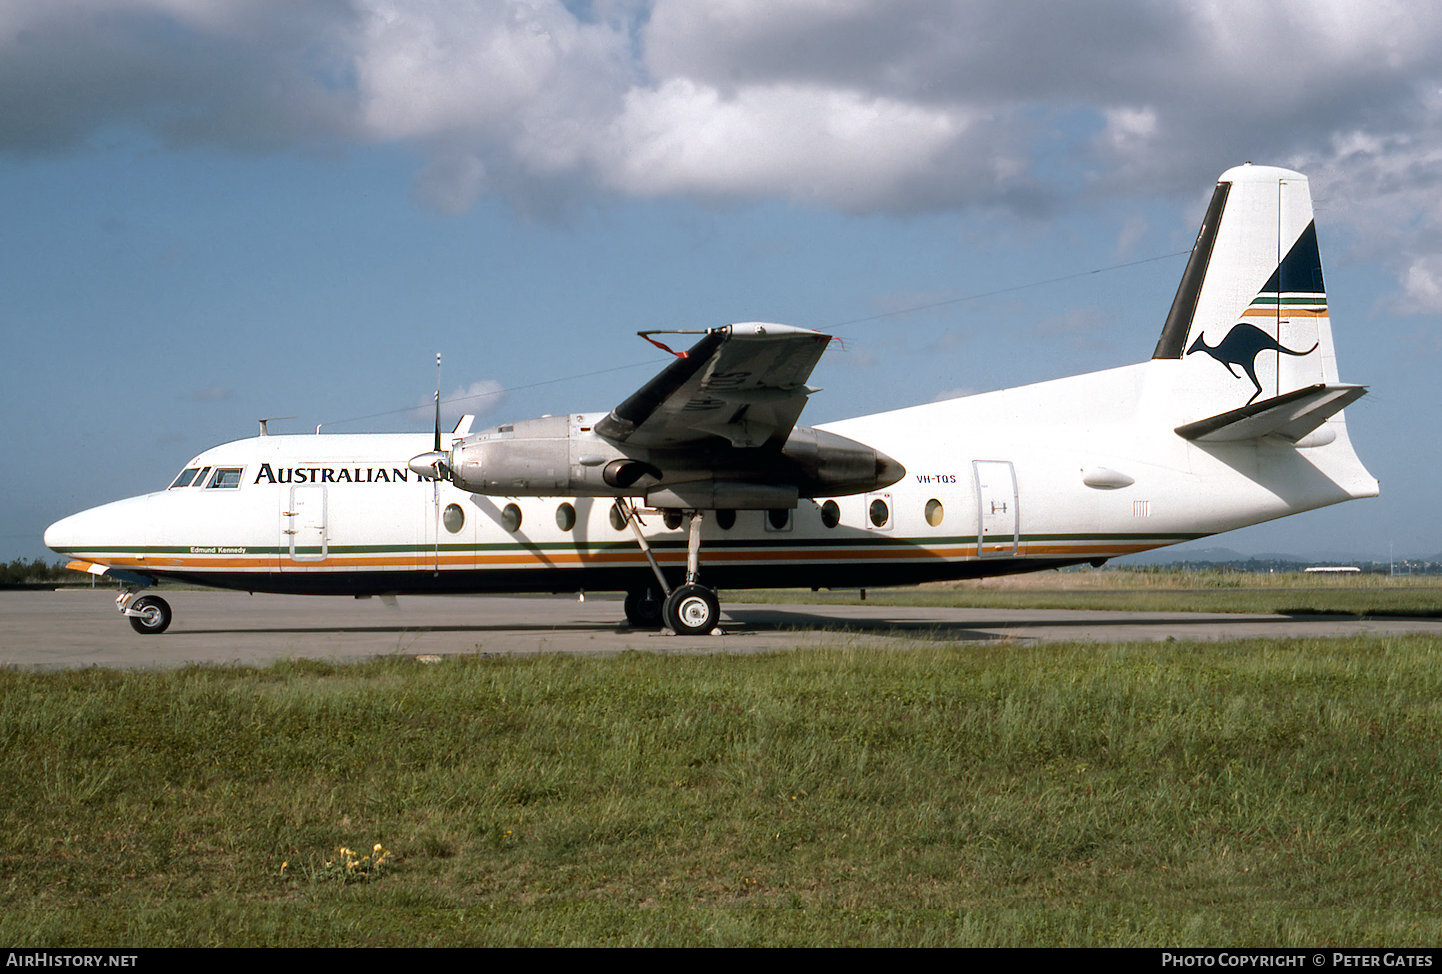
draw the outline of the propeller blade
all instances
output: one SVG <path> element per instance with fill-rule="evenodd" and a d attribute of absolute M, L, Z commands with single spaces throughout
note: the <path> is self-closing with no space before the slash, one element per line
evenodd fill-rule
<path fill-rule="evenodd" d="M 437 380 L 434 400 L 435 410 L 433 450 L 427 453 L 420 454 L 408 460 L 408 469 L 422 477 L 438 481 L 450 479 L 449 454 L 442 450 L 442 439 L 440 423 L 440 406 L 441 354 L 437 352 Z"/>
<path fill-rule="evenodd" d="M 440 404 L 440 386 L 441 354 L 437 353 L 436 357 L 437 361 L 437 381 L 435 397 L 435 413 L 434 440 L 433 451 L 437 453 L 441 452 Z"/>

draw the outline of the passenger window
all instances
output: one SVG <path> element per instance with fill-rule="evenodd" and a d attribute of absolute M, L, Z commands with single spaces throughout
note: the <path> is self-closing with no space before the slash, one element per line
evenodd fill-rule
<path fill-rule="evenodd" d="M 944 508 L 942 503 L 937 499 L 934 498 L 927 501 L 924 510 L 925 518 L 928 524 L 933 527 L 939 527 L 943 521 L 944 515 Z"/>
<path fill-rule="evenodd" d="M 513 533 L 517 532 L 521 525 L 523 518 L 522 512 L 518 505 L 511 503 L 505 506 L 502 511 L 501 520 L 503 526 L 508 532 Z"/>
<path fill-rule="evenodd" d="M 177 476 L 168 489 L 175 489 L 189 486 L 199 472 L 199 468 L 186 468 Z"/>
<path fill-rule="evenodd" d="M 459 532 L 464 525 L 465 518 L 463 509 L 458 505 L 453 503 L 447 505 L 442 512 L 442 522 L 447 531 L 454 534 Z"/>
<path fill-rule="evenodd" d="M 878 528 L 885 527 L 889 520 L 889 508 L 885 501 L 881 499 L 875 499 L 870 503 L 868 511 L 870 520 L 873 525 Z"/>
<path fill-rule="evenodd" d="M 563 503 L 558 506 L 556 513 L 556 522 L 558 527 L 563 531 L 571 531 L 575 525 L 577 517 L 575 507 L 569 503 Z"/>
<path fill-rule="evenodd" d="M 820 506 L 820 515 L 823 525 L 828 528 L 834 528 L 839 524 L 840 518 L 840 514 L 839 507 L 834 500 L 827 500 Z"/>
<path fill-rule="evenodd" d="M 223 468 L 217 468 L 206 487 L 210 488 L 239 488 L 243 468 Z"/>

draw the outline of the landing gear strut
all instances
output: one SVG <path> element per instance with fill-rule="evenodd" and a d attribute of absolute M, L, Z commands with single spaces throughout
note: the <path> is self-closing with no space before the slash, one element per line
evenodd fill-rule
<path fill-rule="evenodd" d="M 654 589 L 634 589 L 626 595 L 625 609 L 628 620 L 638 626 L 649 626 L 664 621 L 666 627 L 678 635 L 693 635 L 709 633 L 716 629 L 720 616 L 719 600 L 714 591 L 698 583 L 702 520 L 702 511 L 696 510 L 686 511 L 689 521 L 687 562 L 685 584 L 671 590 L 639 526 L 638 513 L 634 504 L 621 505 L 618 500 L 618 505 L 630 526 L 659 583 L 664 599 L 657 602 Z M 650 614 L 657 609 L 659 613 L 654 617 Z"/>

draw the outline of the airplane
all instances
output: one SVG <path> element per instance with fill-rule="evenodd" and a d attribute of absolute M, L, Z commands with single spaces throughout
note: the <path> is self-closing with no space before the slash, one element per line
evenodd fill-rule
<path fill-rule="evenodd" d="M 414 593 L 620 591 L 629 623 L 687 635 L 714 632 L 721 618 L 717 588 L 880 586 L 1028 572 L 1111 559 L 1379 493 L 1348 438 L 1343 409 L 1367 391 L 1339 380 L 1307 178 L 1298 172 L 1248 163 L 1220 176 L 1151 359 L 1138 364 L 807 427 L 796 423 L 814 388 L 806 383 L 832 336 L 795 326 L 749 322 L 685 333 L 701 337 L 679 354 L 646 331 L 641 336 L 674 356 L 659 373 L 609 412 L 546 416 L 471 433 L 469 416 L 443 438 L 437 390 L 435 434 L 266 435 L 226 443 L 195 456 L 166 489 L 87 510 L 51 524 L 44 539 L 74 569 L 119 580 L 117 607 L 138 633 L 164 633 L 173 616 L 164 599 L 143 591 L 161 579 L 256 592 L 366 596 Z"/>

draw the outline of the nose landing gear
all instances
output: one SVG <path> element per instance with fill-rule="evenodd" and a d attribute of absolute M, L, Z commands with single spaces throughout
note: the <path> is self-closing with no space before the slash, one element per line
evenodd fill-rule
<path fill-rule="evenodd" d="M 172 611 L 169 605 L 164 599 L 154 595 L 138 596 L 134 588 L 126 588 L 116 599 L 117 609 L 126 616 L 132 628 L 139 633 L 149 635 L 157 635 L 166 631 L 172 620 Z"/>

